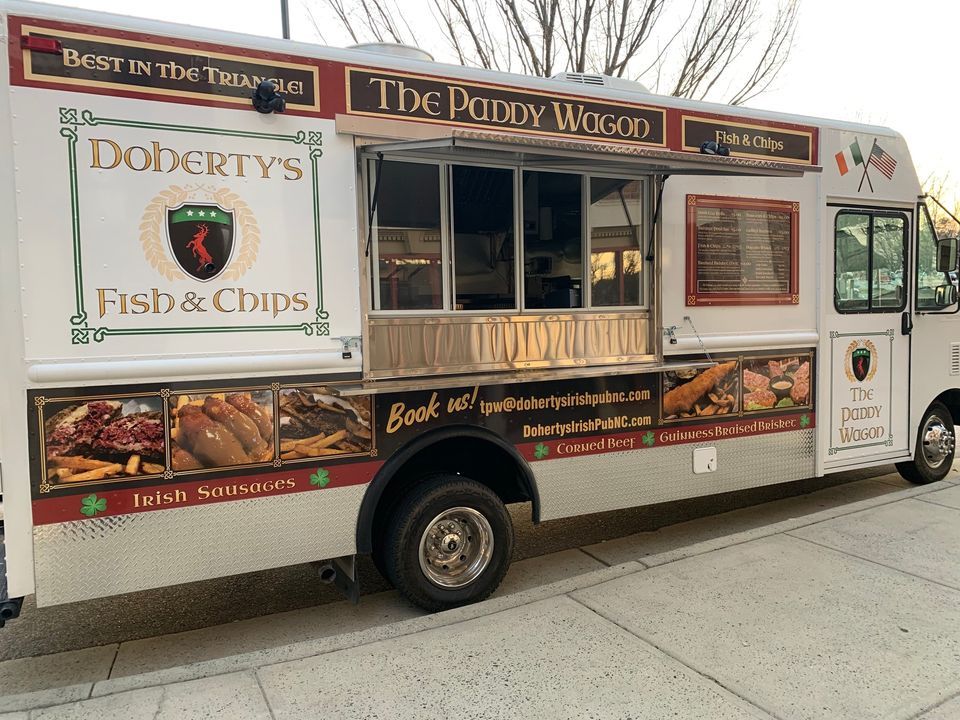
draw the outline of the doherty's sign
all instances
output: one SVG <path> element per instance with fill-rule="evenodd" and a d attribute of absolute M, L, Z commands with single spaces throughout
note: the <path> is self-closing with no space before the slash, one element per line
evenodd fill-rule
<path fill-rule="evenodd" d="M 657 146 L 666 146 L 666 113 L 664 109 L 624 103 L 612 103 L 589 99 L 518 90 L 497 86 L 347 67 L 347 109 L 350 114 L 370 115 L 446 124 L 514 130 L 537 134 L 546 134 Z"/>

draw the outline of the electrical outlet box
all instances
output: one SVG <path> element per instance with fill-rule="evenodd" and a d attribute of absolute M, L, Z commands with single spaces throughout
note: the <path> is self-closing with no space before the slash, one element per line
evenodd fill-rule
<path fill-rule="evenodd" d="M 693 451 L 693 473 L 698 474 L 710 473 L 717 471 L 717 452 L 715 447 L 707 447 L 705 448 L 698 448 Z"/>

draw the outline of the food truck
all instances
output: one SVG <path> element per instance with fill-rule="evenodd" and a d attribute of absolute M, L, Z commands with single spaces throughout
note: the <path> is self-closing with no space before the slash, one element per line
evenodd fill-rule
<path fill-rule="evenodd" d="M 366 554 L 411 601 L 433 611 L 483 599 L 497 587 L 511 560 L 513 537 L 507 504 L 527 502 L 534 522 L 721 493 L 893 462 L 914 483 L 938 481 L 952 466 L 960 389 L 956 240 L 937 236 L 904 138 L 885 128 L 659 96 L 632 82 L 583 73 L 537 78 L 437 63 L 419 50 L 394 45 L 339 49 L 5 0 L 0 9 L 5 50 L 0 57 L 0 329 L 0 452 L 4 521 L 0 619 L 13 618 L 29 593 L 45 606 L 307 562 L 356 597 L 355 557 Z"/>

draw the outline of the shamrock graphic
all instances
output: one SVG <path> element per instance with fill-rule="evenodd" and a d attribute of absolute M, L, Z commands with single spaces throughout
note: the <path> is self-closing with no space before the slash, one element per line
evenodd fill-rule
<path fill-rule="evenodd" d="M 807 428 L 810 424 L 810 419 L 808 415 L 805 414 L 801 416 L 799 423 L 801 428 Z"/>
<path fill-rule="evenodd" d="M 653 447 L 655 443 L 655 436 L 653 432 L 648 430 L 641 438 L 641 442 L 645 445 L 649 447 Z"/>
<path fill-rule="evenodd" d="M 330 481 L 329 471 L 319 467 L 316 472 L 310 475 L 310 485 L 321 488 L 326 487 Z"/>
<path fill-rule="evenodd" d="M 534 453 L 535 458 L 539 460 L 544 458 L 549 455 L 549 447 L 542 443 L 538 443 L 535 448 Z"/>
<path fill-rule="evenodd" d="M 107 502 L 105 498 L 100 498 L 94 493 L 83 498 L 81 502 L 80 512 L 89 517 L 95 516 L 99 512 L 105 512 L 107 507 Z"/>

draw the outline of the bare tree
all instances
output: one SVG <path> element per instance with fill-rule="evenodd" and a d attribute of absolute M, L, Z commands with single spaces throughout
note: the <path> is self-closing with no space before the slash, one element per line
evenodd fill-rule
<path fill-rule="evenodd" d="M 957 195 L 954 185 L 950 178 L 950 173 L 930 173 L 922 183 L 922 188 L 924 193 L 931 196 L 948 207 L 953 215 L 960 218 L 960 199 Z M 936 202 L 927 202 L 927 206 L 938 237 L 955 237 L 960 235 L 960 227 Z"/>
<path fill-rule="evenodd" d="M 399 0 L 304 0 L 308 15 L 320 40 L 330 42 L 321 29 L 331 25 L 352 42 L 387 41 L 424 45 L 424 34 L 442 38 L 459 63 L 500 70 L 514 70 L 547 77 L 559 72 L 596 73 L 637 80 L 680 97 L 722 99 L 731 104 L 743 104 L 767 90 L 780 73 L 791 52 L 798 20 L 799 0 L 781 0 L 772 14 L 760 11 L 771 6 L 770 0 L 691 0 L 669 3 L 664 0 L 409 0 L 400 7 Z M 423 19 L 433 19 L 432 33 L 424 33 Z"/>

